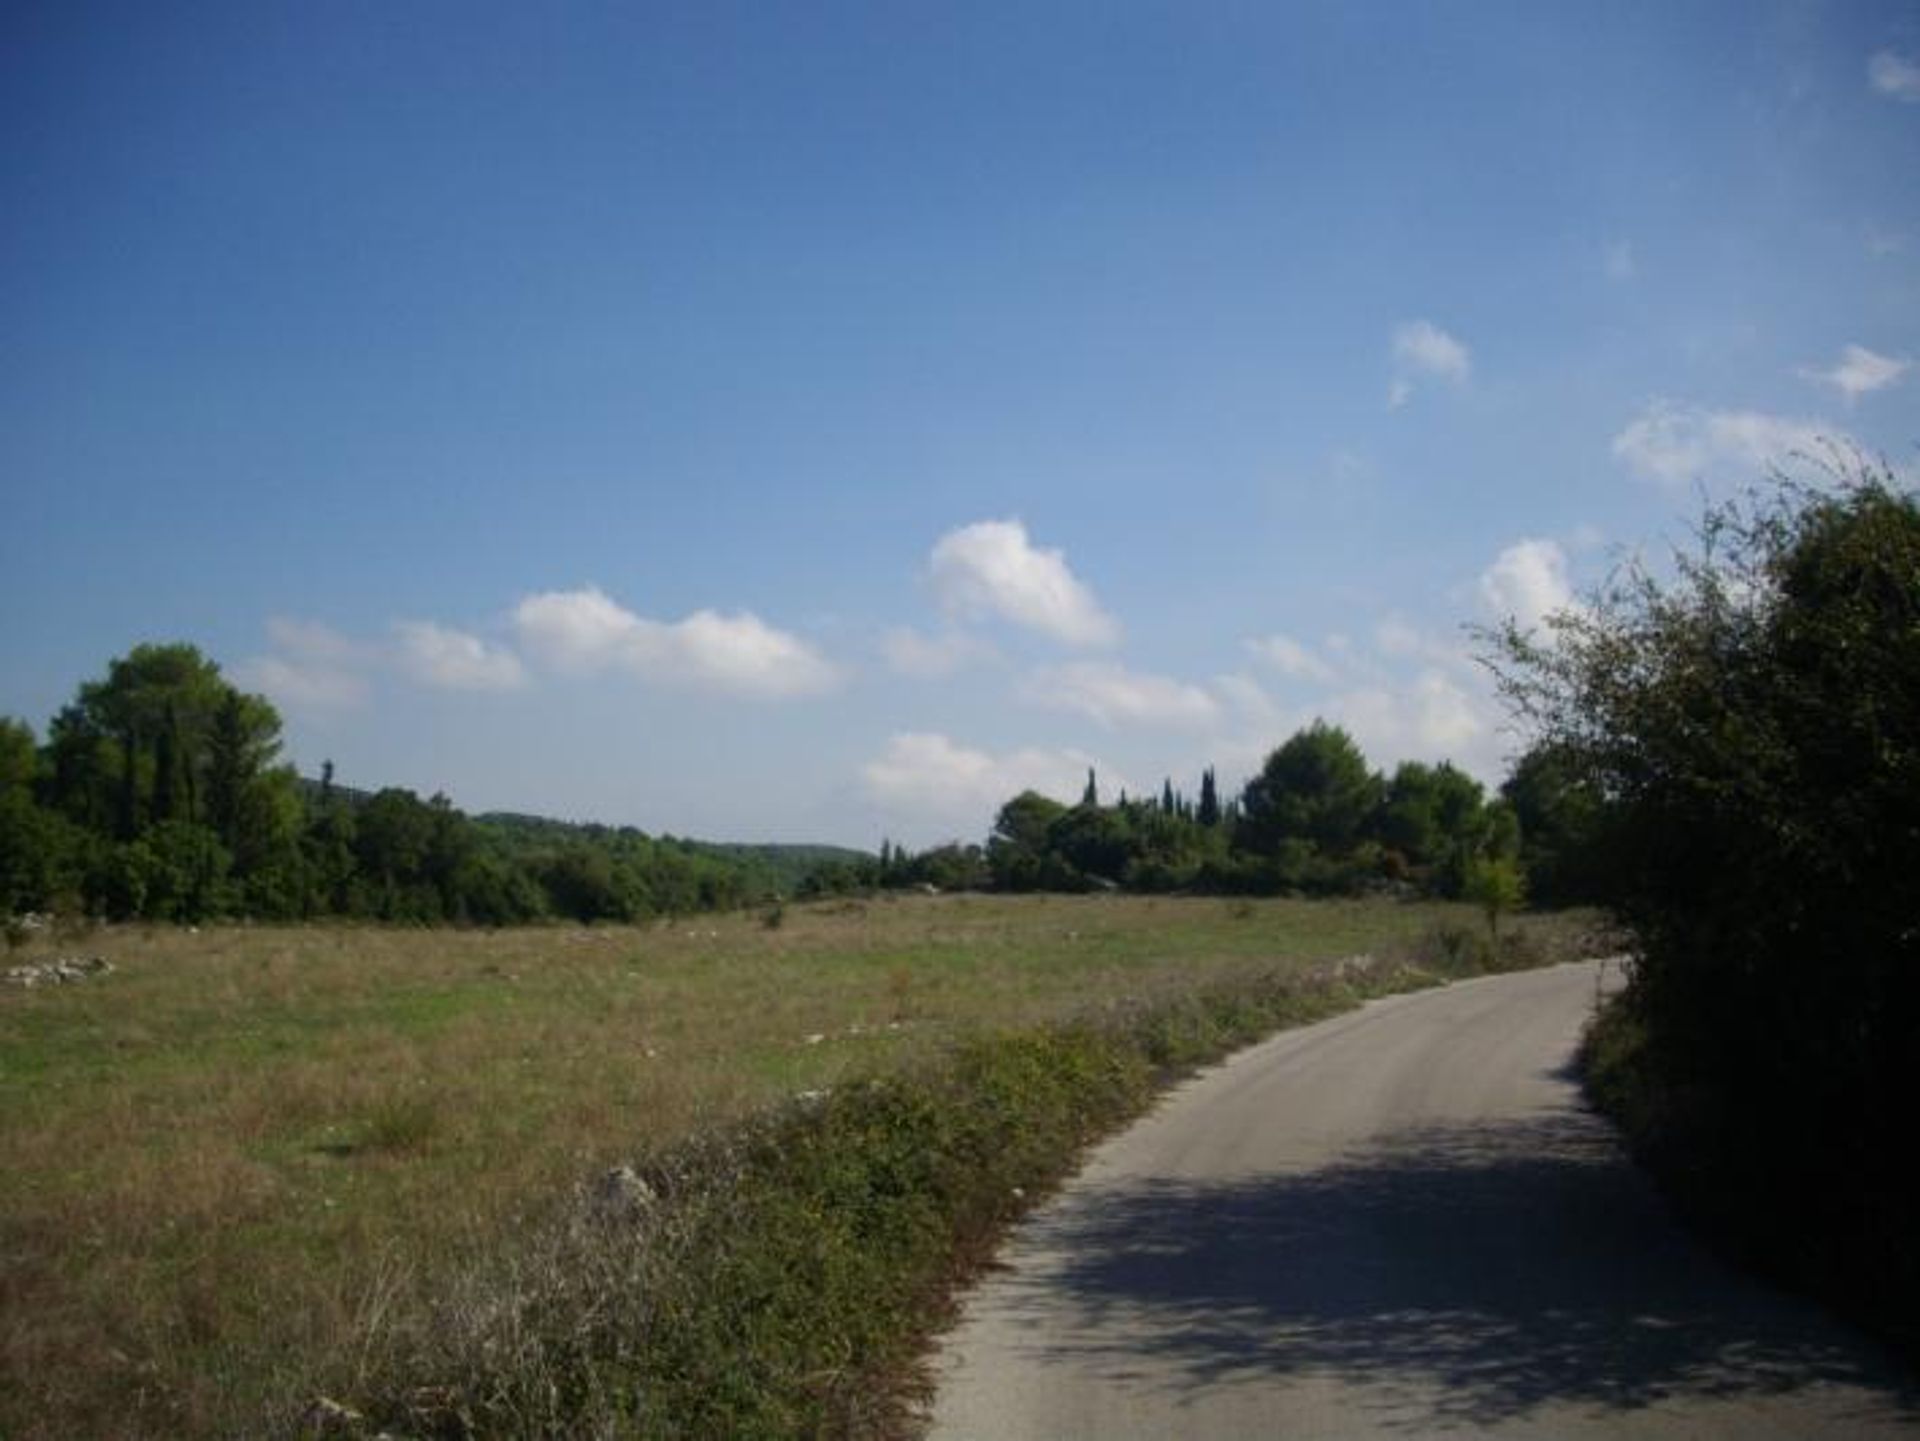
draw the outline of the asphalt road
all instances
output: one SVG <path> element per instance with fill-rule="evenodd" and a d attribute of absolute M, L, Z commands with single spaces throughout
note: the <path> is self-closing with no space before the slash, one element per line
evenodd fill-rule
<path fill-rule="evenodd" d="M 1258 1045 L 1183 1086 L 1142 1122 L 1100 1148 L 1076 1180 L 1018 1230 L 938 1354 L 931 1434 L 940 1441 L 1061 1441 L 1065 1438 L 1414 1438 L 1446 1434 L 1550 1438 L 1723 1438 L 1920 1437 L 1920 1388 L 1860 1336 L 1718 1263 L 1682 1234 L 1603 1124 L 1583 1109 L 1566 1065 L 1603 973 L 1592 963 L 1468 982 L 1391 1000 Z"/>

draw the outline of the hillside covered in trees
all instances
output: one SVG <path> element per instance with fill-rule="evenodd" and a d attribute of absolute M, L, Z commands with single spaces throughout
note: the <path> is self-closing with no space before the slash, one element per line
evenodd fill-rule
<path fill-rule="evenodd" d="M 443 795 L 424 800 L 408 789 L 357 790 L 335 784 L 330 763 L 316 781 L 301 778 L 280 759 L 280 718 L 266 699 L 238 691 L 193 645 L 143 645 L 115 661 L 53 719 L 43 745 L 22 722 L 0 719 L 0 914 L 40 911 L 173 921 L 239 916 L 281 920 L 334 916 L 414 923 L 508 924 L 555 916 L 584 920 L 625 920 L 745 905 L 799 890 L 820 866 L 872 861 L 862 853 L 829 847 L 731 846 L 647 835 L 635 830 L 508 815 L 466 816 Z"/>

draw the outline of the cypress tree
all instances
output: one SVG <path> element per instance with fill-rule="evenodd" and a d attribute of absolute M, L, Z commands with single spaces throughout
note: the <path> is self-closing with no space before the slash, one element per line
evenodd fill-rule
<path fill-rule="evenodd" d="M 179 728 L 177 711 L 170 705 L 156 742 L 154 787 L 151 805 L 151 816 L 156 823 L 176 817 L 179 786 Z"/>
<path fill-rule="evenodd" d="M 1209 828 L 1217 825 L 1222 817 L 1217 794 L 1216 783 L 1213 769 L 1209 767 L 1203 772 L 1197 817 L 1199 824 Z"/>
<path fill-rule="evenodd" d="M 138 732 L 130 724 L 122 733 L 122 758 L 123 764 L 119 808 L 119 838 L 130 842 L 138 836 L 140 819 L 138 781 Z"/>
<path fill-rule="evenodd" d="M 1098 804 L 1097 783 L 1094 768 L 1089 767 L 1087 783 L 1080 804 L 1096 808 Z"/>

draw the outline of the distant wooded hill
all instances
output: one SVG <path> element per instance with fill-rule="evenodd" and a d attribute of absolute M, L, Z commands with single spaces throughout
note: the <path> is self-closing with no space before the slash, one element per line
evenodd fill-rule
<path fill-rule="evenodd" d="M 281 717 L 264 697 L 242 693 L 192 644 L 142 645 L 115 661 L 52 719 L 43 742 L 22 722 L 0 717 L 0 916 L 39 911 L 133 919 L 189 921 L 235 916 L 287 921 L 336 916 L 395 922 L 505 924 L 555 917 L 623 921 L 748 905 L 820 890 L 820 876 L 865 875 L 878 866 L 875 856 L 843 847 L 714 843 L 516 814 L 465 815 L 443 794 L 424 799 L 407 788 L 363 789 L 337 782 L 330 762 L 318 778 L 302 777 L 280 759 Z"/>

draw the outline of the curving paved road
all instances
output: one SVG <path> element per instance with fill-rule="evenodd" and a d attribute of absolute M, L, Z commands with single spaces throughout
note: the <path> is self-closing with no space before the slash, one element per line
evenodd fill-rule
<path fill-rule="evenodd" d="M 973 1293 L 937 1359 L 932 1435 L 938 1441 L 1059 1441 L 1063 1438 L 1418 1438 L 1446 1433 L 1546 1439 L 1920 1437 L 1920 1390 L 1873 1347 L 1815 1310 L 1729 1271 L 1682 1235 L 1601 1122 L 1585 1112 L 1565 1068 L 1603 972 L 1593 961 L 1401 996 L 1256 1046 L 1180 1088 L 1147 1119 L 1099 1149 L 1076 1180 L 1016 1232 L 995 1275 Z"/>

